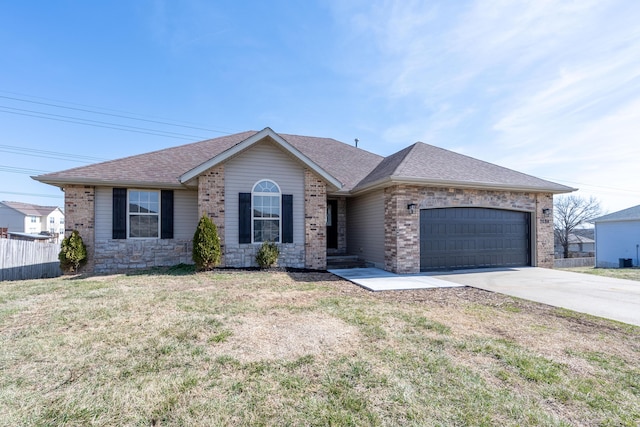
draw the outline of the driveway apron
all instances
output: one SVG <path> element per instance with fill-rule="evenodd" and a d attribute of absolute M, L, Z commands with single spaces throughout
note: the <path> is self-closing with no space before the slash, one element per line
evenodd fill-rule
<path fill-rule="evenodd" d="M 506 269 L 458 271 L 434 276 L 439 279 L 546 304 L 640 326 L 640 282 L 579 273 L 532 267 Z"/>

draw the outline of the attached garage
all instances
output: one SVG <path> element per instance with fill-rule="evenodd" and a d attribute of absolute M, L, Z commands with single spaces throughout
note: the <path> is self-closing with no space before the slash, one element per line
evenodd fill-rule
<path fill-rule="evenodd" d="M 420 271 L 428 271 L 481 268 L 531 266 L 531 214 L 527 212 L 475 207 L 447 208 L 426 209 L 420 210 Z"/>

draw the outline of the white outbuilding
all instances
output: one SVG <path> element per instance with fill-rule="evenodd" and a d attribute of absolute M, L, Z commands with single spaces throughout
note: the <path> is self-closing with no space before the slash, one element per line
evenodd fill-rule
<path fill-rule="evenodd" d="M 632 267 L 636 267 L 640 266 L 639 258 L 640 250 L 640 205 L 632 207 L 597 218 L 591 221 L 595 224 L 595 243 L 596 267 L 605 268 Z"/>

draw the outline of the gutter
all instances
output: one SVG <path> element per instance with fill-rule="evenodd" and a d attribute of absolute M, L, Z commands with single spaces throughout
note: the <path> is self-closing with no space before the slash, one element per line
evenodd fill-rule
<path fill-rule="evenodd" d="M 579 190 L 577 188 L 565 187 L 566 190 L 538 187 L 493 184 L 478 182 L 443 180 L 426 180 L 423 178 L 390 176 L 378 180 L 364 186 L 354 188 L 350 193 L 355 195 L 382 188 L 392 185 L 402 184 L 427 186 L 446 187 L 450 187 L 466 189 L 476 189 L 525 192 L 533 192 L 538 193 L 545 192 L 555 194 L 563 194 Z"/>

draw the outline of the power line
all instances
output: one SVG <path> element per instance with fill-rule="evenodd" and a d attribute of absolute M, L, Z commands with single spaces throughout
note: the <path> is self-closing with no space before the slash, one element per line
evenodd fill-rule
<path fill-rule="evenodd" d="M 28 153 L 21 152 L 18 150 L 4 149 L 0 148 L 0 152 L 5 152 L 15 154 L 23 155 L 27 155 L 31 157 L 37 157 L 49 159 L 75 162 L 86 163 L 90 163 L 94 162 L 90 160 L 75 159 L 67 157 L 67 155 L 63 153 L 59 153 L 59 155 L 41 154 L 36 153 L 38 150 L 34 150 L 35 152 Z"/>
<path fill-rule="evenodd" d="M 0 194 L 8 194 L 24 196 L 44 197 L 49 198 L 54 198 L 59 199 L 65 197 L 62 195 L 56 196 L 48 194 L 25 193 L 18 192 L 0 191 Z"/>
<path fill-rule="evenodd" d="M 31 175 L 36 174 L 41 174 L 48 173 L 51 171 L 46 171 L 34 169 L 22 168 L 0 165 L 0 172 L 5 172 L 23 174 Z"/>
<path fill-rule="evenodd" d="M 205 137 L 175 132 L 158 130 L 127 125 L 81 118 L 37 111 L 4 106 L 0 106 L 4 110 L 0 110 L 1 112 L 47 119 L 84 125 L 121 130 L 167 137 L 191 140 L 194 138 L 205 139 Z"/>
<path fill-rule="evenodd" d="M 229 132 L 201 127 L 177 124 L 178 123 L 172 123 L 165 121 L 146 119 L 133 117 L 120 114 L 108 113 L 82 108 L 71 107 L 55 104 L 35 101 L 0 95 L 0 98 L 23 102 L 71 110 L 91 113 L 114 117 L 123 118 L 131 120 L 135 120 L 177 127 L 199 130 L 224 134 L 229 134 Z M 137 113 L 128 113 L 132 115 Z"/>
<path fill-rule="evenodd" d="M 640 194 L 640 192 L 636 190 L 625 189 L 621 188 L 602 186 L 584 183 L 560 179 L 545 177 L 540 177 L 547 180 L 564 182 L 597 189 L 612 190 L 612 191 L 625 192 L 635 194 Z"/>
<path fill-rule="evenodd" d="M 91 156 L 80 155 L 76 154 L 62 153 L 54 151 L 41 150 L 17 146 L 4 145 L 0 145 L 0 151 L 8 152 L 16 154 L 26 154 L 30 155 L 35 154 L 40 154 L 54 156 L 63 156 L 67 159 L 75 159 L 88 162 L 97 161 L 105 161 L 110 159 Z"/>

